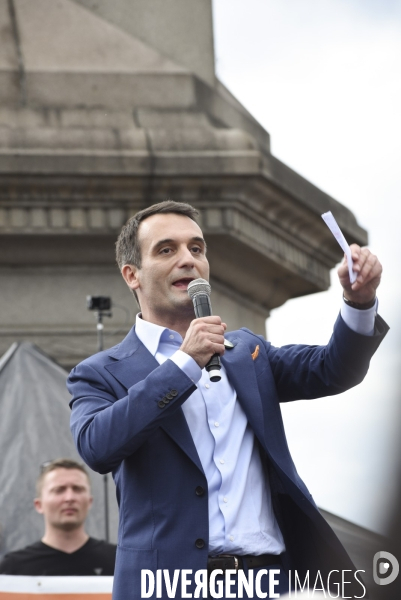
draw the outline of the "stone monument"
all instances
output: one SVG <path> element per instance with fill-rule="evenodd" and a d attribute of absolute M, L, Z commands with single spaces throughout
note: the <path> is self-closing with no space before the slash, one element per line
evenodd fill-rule
<path fill-rule="evenodd" d="M 341 251 L 319 214 L 331 209 L 349 240 L 364 244 L 368 238 L 350 211 L 286 166 L 271 154 L 269 135 L 215 76 L 211 0 L 0 0 L 0 273 L 1 281 L 0 354 L 19 339 L 35 343 L 67 369 L 96 350 L 96 332 L 94 316 L 86 310 L 86 295 L 110 295 L 114 301 L 113 318 L 105 325 L 106 347 L 117 343 L 132 325 L 137 308 L 115 265 L 114 243 L 122 224 L 138 209 L 168 198 L 193 204 L 201 211 L 201 224 L 207 238 L 212 276 L 212 302 L 215 313 L 221 314 L 231 330 L 244 325 L 263 335 L 269 311 L 294 297 L 325 290 L 329 285 L 329 271 L 341 257 Z"/>

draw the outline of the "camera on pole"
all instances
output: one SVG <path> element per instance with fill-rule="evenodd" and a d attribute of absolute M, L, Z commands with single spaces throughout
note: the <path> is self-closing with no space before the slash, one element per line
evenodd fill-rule
<path fill-rule="evenodd" d="M 87 296 L 87 306 L 88 310 L 94 311 L 97 318 L 97 327 L 98 351 L 103 351 L 103 331 L 104 327 L 103 322 L 103 318 L 112 316 L 111 308 L 112 304 L 111 297 L 103 296 Z"/>

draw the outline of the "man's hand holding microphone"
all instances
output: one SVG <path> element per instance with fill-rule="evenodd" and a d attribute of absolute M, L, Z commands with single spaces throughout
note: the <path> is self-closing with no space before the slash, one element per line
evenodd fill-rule
<path fill-rule="evenodd" d="M 224 333 L 228 326 L 217 316 L 212 316 L 212 310 L 210 300 L 210 295 L 211 289 L 210 284 L 205 280 L 200 278 L 192 281 L 188 286 L 188 294 L 191 298 L 193 302 L 196 319 L 191 322 L 186 334 L 182 345 L 180 349 L 190 355 L 197 363 L 202 368 L 206 368 L 209 373 L 210 381 L 215 382 L 220 381 L 220 356 L 224 354 L 225 349 L 224 344 Z"/>

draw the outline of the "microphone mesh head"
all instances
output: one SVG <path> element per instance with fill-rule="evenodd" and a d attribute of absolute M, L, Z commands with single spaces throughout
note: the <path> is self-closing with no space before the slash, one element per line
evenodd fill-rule
<path fill-rule="evenodd" d="M 199 278 L 190 282 L 187 288 L 187 292 L 192 300 L 197 294 L 205 294 L 210 297 L 211 291 L 211 287 L 209 283 L 205 279 Z"/>

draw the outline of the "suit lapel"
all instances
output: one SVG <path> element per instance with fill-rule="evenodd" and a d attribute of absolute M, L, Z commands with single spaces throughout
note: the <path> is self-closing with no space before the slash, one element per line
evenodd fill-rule
<path fill-rule="evenodd" d="M 237 397 L 255 434 L 261 443 L 265 445 L 264 434 L 264 424 L 262 402 L 259 391 L 253 362 L 250 348 L 238 337 L 229 339 L 234 344 L 234 348 L 225 352 L 221 360 L 226 370 L 229 379 L 237 393 Z"/>
<path fill-rule="evenodd" d="M 135 341 L 129 354 L 119 352 L 119 356 L 112 356 L 118 360 L 104 366 L 127 390 L 131 387 L 148 376 L 153 370 L 159 366 L 157 361 L 147 349 L 139 340 L 135 334 Z"/>
<path fill-rule="evenodd" d="M 127 389 L 127 390 L 138 382 L 143 380 L 155 369 L 160 365 L 139 339 L 136 334 L 133 327 L 130 332 L 119 346 L 111 350 L 109 355 L 115 360 L 104 367 Z M 170 417 L 166 417 L 163 421 L 161 428 L 167 433 L 198 467 L 203 472 L 202 466 L 187 423 L 181 407 Z"/>

